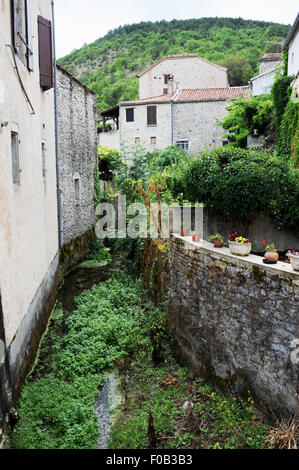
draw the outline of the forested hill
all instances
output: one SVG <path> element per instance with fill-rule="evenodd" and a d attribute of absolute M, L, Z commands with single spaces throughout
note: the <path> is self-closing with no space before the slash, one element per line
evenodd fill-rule
<path fill-rule="evenodd" d="M 258 69 L 258 61 L 264 52 L 277 52 L 281 50 L 281 44 L 287 36 L 290 26 L 267 22 L 228 18 L 203 18 L 198 19 L 163 21 L 153 23 L 147 22 L 119 27 L 93 43 L 73 52 L 67 56 L 59 60 L 60 64 L 95 91 L 98 95 L 99 108 L 103 110 L 116 104 L 121 100 L 135 99 L 138 95 L 138 81 L 136 75 L 149 65 L 164 56 L 181 53 L 193 53 L 231 69 L 232 86 L 246 84 L 251 77 L 255 75 Z"/>

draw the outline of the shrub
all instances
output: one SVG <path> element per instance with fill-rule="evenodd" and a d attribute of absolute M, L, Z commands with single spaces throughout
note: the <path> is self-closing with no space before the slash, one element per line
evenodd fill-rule
<path fill-rule="evenodd" d="M 200 159 L 192 160 L 181 173 L 177 181 L 176 176 L 168 175 L 167 186 L 173 190 L 173 197 L 177 197 L 176 190 L 183 191 L 185 198 L 192 202 L 198 202 L 203 203 L 213 210 L 227 216 L 237 214 L 240 219 L 247 219 L 256 213 L 261 212 L 268 214 L 272 217 L 278 227 L 297 228 L 299 223 L 299 170 L 291 168 L 289 163 L 278 157 L 267 152 L 259 152 L 252 150 L 226 148 L 215 149 L 209 153 L 203 153 Z"/>
<path fill-rule="evenodd" d="M 247 136 L 253 133 L 253 129 L 257 129 L 259 133 L 263 133 L 267 127 L 270 121 L 270 115 L 272 111 L 273 103 L 270 95 L 264 94 L 257 97 L 250 97 L 246 99 L 240 98 L 235 99 L 229 107 L 229 112 L 222 122 L 218 123 L 229 132 L 230 137 L 235 141 L 234 146 L 245 148 L 247 144 Z"/>

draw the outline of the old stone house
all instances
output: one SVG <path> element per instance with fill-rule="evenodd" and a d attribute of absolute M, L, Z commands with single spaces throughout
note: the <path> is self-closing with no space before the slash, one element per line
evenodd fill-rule
<path fill-rule="evenodd" d="M 73 240 L 80 237 L 93 228 L 95 222 L 94 199 L 94 173 L 97 163 L 97 139 L 96 122 L 97 102 L 95 93 L 57 64 L 58 123 L 59 174 L 61 197 L 63 245 L 68 244 Z"/>
<path fill-rule="evenodd" d="M 202 150 L 222 145 L 224 130 L 217 124 L 217 120 L 221 120 L 226 116 L 227 100 L 241 96 L 248 96 L 250 92 L 250 87 L 230 87 L 229 70 L 195 55 L 184 54 L 180 55 L 165 57 L 148 68 L 139 75 L 139 99 L 131 101 L 120 102 L 118 106 L 101 113 L 104 130 L 107 122 L 115 121 L 110 132 L 102 132 L 100 136 L 100 145 L 110 146 L 119 150 L 123 145 L 132 150 L 135 145 L 140 143 L 148 151 L 165 148 L 174 144 L 192 152 L 197 153 Z"/>
<path fill-rule="evenodd" d="M 2 177 L 0 185 L 0 441 L 13 401 L 17 398 L 21 384 L 32 364 L 41 337 L 54 304 L 61 277 L 59 266 L 60 249 L 66 243 L 90 230 L 94 222 L 93 186 L 97 155 L 95 104 L 95 95 L 83 85 L 60 68 L 54 68 L 55 58 L 53 2 L 49 0 L 1 0 L 0 34 L 0 173 Z"/>

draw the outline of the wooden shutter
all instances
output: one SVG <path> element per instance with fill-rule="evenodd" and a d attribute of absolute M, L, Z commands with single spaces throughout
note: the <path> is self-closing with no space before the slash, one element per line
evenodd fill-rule
<path fill-rule="evenodd" d="M 157 123 L 157 107 L 155 106 L 148 106 L 147 109 L 147 124 L 150 125 L 156 125 Z"/>
<path fill-rule="evenodd" d="M 52 34 L 51 21 L 47 20 L 40 16 L 38 16 L 38 23 L 39 45 L 39 56 L 40 78 L 40 85 L 43 89 L 45 91 L 53 87 L 53 70 L 52 47 Z"/>
<path fill-rule="evenodd" d="M 31 0 L 26 0 L 26 35 L 28 48 L 27 51 L 27 66 L 30 71 L 33 71 L 34 67 L 33 52 L 32 29 L 31 12 Z"/>

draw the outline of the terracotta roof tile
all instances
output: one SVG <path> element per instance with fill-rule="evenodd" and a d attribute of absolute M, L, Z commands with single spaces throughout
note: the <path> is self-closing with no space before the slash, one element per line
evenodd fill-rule
<path fill-rule="evenodd" d="M 212 101 L 223 101 L 234 98 L 241 97 L 248 97 L 251 92 L 251 88 L 248 86 L 241 86 L 239 87 L 213 88 L 199 89 L 182 89 L 175 101 L 176 102 L 189 102 Z"/>
<path fill-rule="evenodd" d="M 277 61 L 282 59 L 282 53 L 265 53 L 262 57 L 259 62 Z"/>
<path fill-rule="evenodd" d="M 160 96 L 152 97 L 144 99 L 139 99 L 128 101 L 124 101 L 119 103 L 120 106 L 134 105 L 151 104 L 167 103 L 171 102 L 172 98 L 172 95 L 162 95 Z"/>

